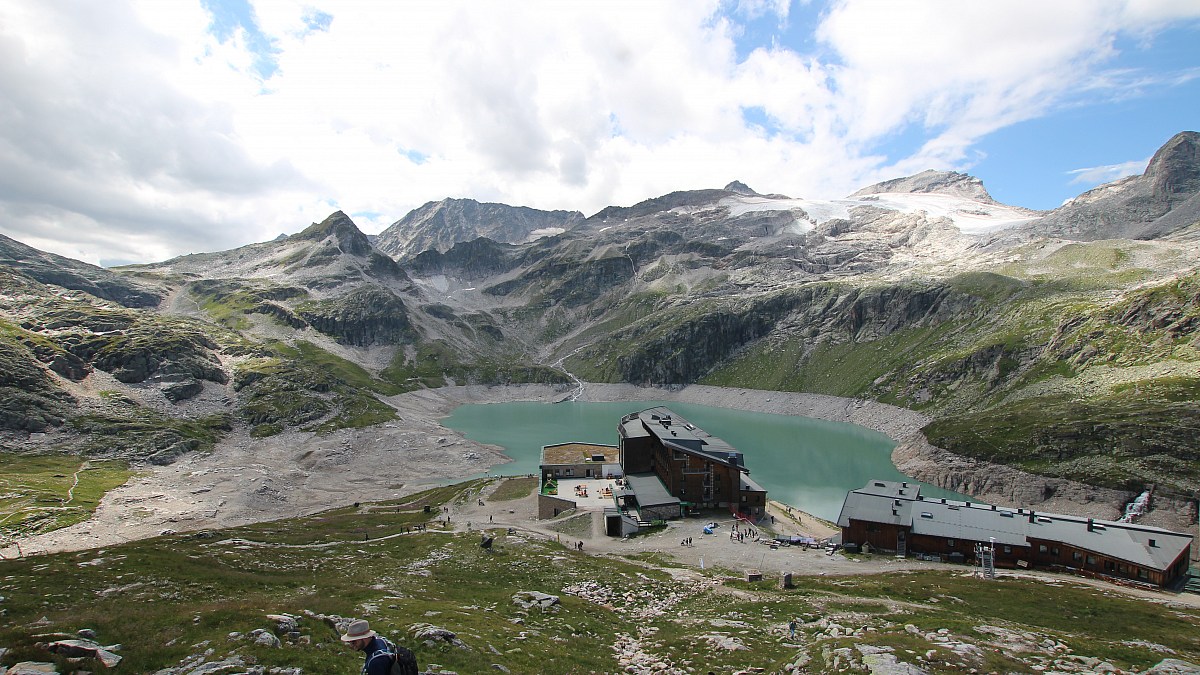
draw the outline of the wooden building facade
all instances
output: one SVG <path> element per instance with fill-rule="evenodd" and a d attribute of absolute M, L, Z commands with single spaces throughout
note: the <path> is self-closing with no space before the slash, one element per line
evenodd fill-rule
<path fill-rule="evenodd" d="M 963 501 L 924 498 L 916 484 L 888 481 L 871 481 L 863 488 L 848 493 L 838 519 L 843 544 L 869 545 L 872 549 L 906 555 L 934 555 L 953 561 L 972 561 L 979 546 L 992 546 L 996 567 L 1031 567 L 1063 569 L 1166 587 L 1187 573 L 1193 539 L 1189 534 L 1133 524 L 1038 512 L 1026 508 L 1011 509 Z"/>
<path fill-rule="evenodd" d="M 669 493 L 688 505 L 707 508 L 725 508 L 753 519 L 761 518 L 766 508 L 766 491 L 749 477 L 742 455 L 724 441 L 707 433 L 674 414 L 669 408 L 657 407 L 627 415 L 618 423 L 620 463 L 627 474 L 652 473 L 660 479 Z"/>

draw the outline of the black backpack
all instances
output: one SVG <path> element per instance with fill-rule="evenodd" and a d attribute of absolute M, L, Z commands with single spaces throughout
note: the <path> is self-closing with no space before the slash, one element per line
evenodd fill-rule
<path fill-rule="evenodd" d="M 364 674 L 372 660 L 378 657 L 385 656 L 391 661 L 391 667 L 388 675 L 420 675 L 420 673 L 415 656 L 412 651 L 403 646 L 395 644 L 385 638 L 381 638 L 386 648 L 373 652 L 364 665 Z"/>
<path fill-rule="evenodd" d="M 419 671 L 415 655 L 412 651 L 401 645 L 395 645 L 395 653 L 390 675 L 419 675 Z"/>

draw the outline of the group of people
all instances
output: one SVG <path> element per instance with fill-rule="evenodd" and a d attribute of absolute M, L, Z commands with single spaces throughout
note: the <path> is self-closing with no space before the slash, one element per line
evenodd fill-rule
<path fill-rule="evenodd" d="M 757 541 L 759 534 L 756 528 L 747 526 L 744 530 L 739 528 L 738 522 L 735 522 L 730 533 L 730 540 L 742 543 L 746 541 L 747 537 L 751 537 L 753 541 Z"/>

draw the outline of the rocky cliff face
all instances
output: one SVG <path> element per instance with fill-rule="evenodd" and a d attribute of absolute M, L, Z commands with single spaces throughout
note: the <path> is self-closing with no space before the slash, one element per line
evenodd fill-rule
<path fill-rule="evenodd" d="M 482 237 L 470 241 L 457 243 L 444 253 L 434 249 L 425 250 L 408 260 L 406 266 L 417 276 L 450 275 L 469 281 L 475 281 L 500 275 L 517 268 L 525 257 L 521 249 L 513 246 Z"/>
<path fill-rule="evenodd" d="M 934 326 L 970 311 L 975 299 L 945 287 L 905 287 L 857 288 L 823 284 L 734 303 L 717 303 L 699 307 L 691 305 L 658 308 L 646 319 L 599 342 L 597 346 L 583 351 L 578 358 L 618 357 L 604 371 L 617 380 L 657 386 L 694 383 L 747 346 L 765 338 L 777 340 L 801 336 L 812 348 L 820 344 L 878 340 L 904 328 Z"/>
<path fill-rule="evenodd" d="M 413 334 L 406 307 L 402 300 L 386 288 L 375 286 L 357 287 L 349 293 L 336 299 L 306 303 L 297 308 L 298 315 L 313 328 L 336 339 L 339 343 L 360 347 L 366 347 L 378 344 L 392 345 L 401 344 L 412 340 Z"/>
<path fill-rule="evenodd" d="M 0 341 L 0 400 L 4 403 L 0 408 L 0 430 L 43 432 L 49 427 L 61 426 L 68 414 L 74 399 L 55 383 L 38 364 L 37 359 L 25 346 L 15 342 Z"/>

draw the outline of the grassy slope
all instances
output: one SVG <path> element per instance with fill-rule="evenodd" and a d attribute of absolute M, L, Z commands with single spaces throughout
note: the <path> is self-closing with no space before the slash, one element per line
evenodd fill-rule
<path fill-rule="evenodd" d="M 653 660 L 725 672 L 754 667 L 776 672 L 806 653 L 811 672 L 829 672 L 837 649 L 864 644 L 892 647 L 899 658 L 936 673 L 983 671 L 1026 672 L 1044 660 L 1041 640 L 1066 643 L 1074 653 L 1143 669 L 1164 657 L 1153 645 L 1173 649 L 1179 658 L 1200 660 L 1200 613 L 1135 600 L 1093 587 L 1012 579 L 984 583 L 957 572 L 920 572 L 839 578 L 799 577 L 795 589 L 779 590 L 774 580 L 749 584 L 736 580 L 737 574 L 710 569 L 702 573 L 713 581 L 684 587 L 658 566 L 662 556 L 590 557 L 549 542 L 497 531 L 494 551 L 481 551 L 477 535 L 430 531 L 387 538 L 437 515 L 424 514 L 423 506 L 474 498 L 475 484 L 440 488 L 396 504 L 364 505 L 293 520 L 136 542 L 107 549 L 0 562 L 0 591 L 5 597 L 0 643 L 11 648 L 0 663 L 47 658 L 34 644 L 49 633 L 94 629 L 103 644 L 122 643 L 122 672 L 153 672 L 213 650 L 209 662 L 233 655 L 265 667 L 301 667 L 305 673 L 357 672 L 361 658 L 341 646 L 333 627 L 304 613 L 370 618 L 373 627 L 413 647 L 422 665 L 434 663 L 458 672 L 490 672 L 496 663 L 515 673 L 610 673 L 620 669 L 612 646 L 622 634 L 638 641 Z M 274 628 L 271 613 L 298 615 L 302 640 L 284 638 L 283 648 L 262 647 L 229 635 Z M 427 622 L 455 632 L 465 647 L 422 644 L 408 636 L 410 625 Z M 514 594 L 528 589 L 560 595 L 561 609 L 547 613 L 524 611 L 511 601 Z M 989 644 L 985 626 L 997 626 L 1035 640 L 1023 649 L 999 650 Z M 926 634 L 945 628 L 952 639 L 979 646 L 975 656 L 960 656 Z M 733 637 L 747 649 L 727 651 L 709 646 L 710 637 Z M 806 618 L 795 641 L 783 639 L 786 622 L 792 615 Z M 824 629 L 828 621 L 868 632 L 833 638 Z M 58 658 L 61 673 L 99 669 L 87 661 L 71 665 Z M 604 605 L 569 592 L 588 585 Z"/>
<path fill-rule="evenodd" d="M 805 337 L 776 336 L 753 344 L 700 381 L 707 384 L 866 397 L 926 411 L 937 420 L 925 431 L 933 443 L 961 454 L 1014 465 L 1038 473 L 1071 478 L 1098 485 L 1135 489 L 1152 483 L 1169 492 L 1193 494 L 1200 481 L 1200 347 L 1194 329 L 1200 309 L 1194 305 L 1200 278 L 1196 275 L 1119 295 L 1110 290 L 1145 275 L 1141 270 L 1123 268 L 1124 254 L 1105 242 L 1095 251 L 1085 245 L 1071 246 L 1052 260 L 1053 264 L 1085 266 L 1096 257 L 1113 268 L 1065 278 L 1055 274 L 1025 280 L 993 274 L 968 274 L 950 281 L 951 285 L 984 301 L 980 312 L 936 325 L 906 328 L 872 341 L 817 342 Z"/>
<path fill-rule="evenodd" d="M 87 461 L 75 456 L 37 456 L 0 454 L 0 543 L 7 545 L 15 537 L 66 527 L 89 518 L 106 492 L 125 483 L 131 475 L 126 461 Z"/>

